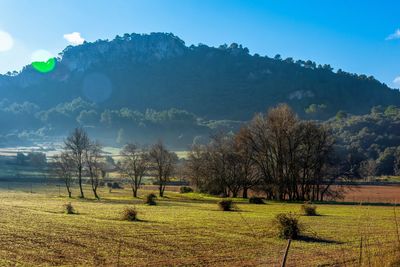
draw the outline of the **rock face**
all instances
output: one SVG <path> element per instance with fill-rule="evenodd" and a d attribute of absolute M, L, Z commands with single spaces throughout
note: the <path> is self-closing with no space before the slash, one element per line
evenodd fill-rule
<path fill-rule="evenodd" d="M 66 65 L 70 71 L 84 71 L 94 64 L 104 61 L 111 63 L 119 62 L 146 63 L 150 63 L 183 55 L 187 49 L 183 41 L 172 34 L 153 33 L 148 35 L 130 34 L 126 34 L 122 37 L 118 36 L 112 41 L 100 40 L 93 43 L 86 43 L 82 46 L 68 46 L 61 54 L 61 60 L 62 64 Z"/>
<path fill-rule="evenodd" d="M 366 113 L 374 106 L 398 105 L 400 101 L 400 92 L 389 88 L 372 77 L 347 73 L 342 71 L 334 72 L 329 65 L 319 65 L 311 61 L 294 61 L 290 58 L 283 60 L 279 55 L 273 58 L 250 54 L 248 49 L 238 44 L 222 45 L 217 48 L 202 44 L 188 47 L 181 39 L 170 33 L 153 33 L 149 34 L 125 34 L 110 41 L 102 40 L 77 46 L 69 46 L 60 53 L 55 70 L 46 74 L 38 73 L 30 66 L 26 66 L 20 73 L 0 76 L 0 98 L 6 98 L 13 102 L 29 101 L 43 109 L 47 109 L 79 97 L 87 101 L 92 101 L 86 92 L 93 98 L 98 86 L 108 93 L 97 104 L 100 109 L 118 109 L 124 107 L 142 111 L 148 108 L 159 110 L 174 108 L 183 109 L 205 118 L 214 119 L 247 120 L 257 112 L 261 112 L 278 103 L 287 102 L 302 116 L 317 119 L 324 119 L 334 116 L 338 110 L 359 114 Z M 100 77 L 107 82 L 109 88 L 104 88 L 95 82 L 91 85 L 87 83 L 89 77 Z M 317 110 L 308 107 L 322 107 Z"/>

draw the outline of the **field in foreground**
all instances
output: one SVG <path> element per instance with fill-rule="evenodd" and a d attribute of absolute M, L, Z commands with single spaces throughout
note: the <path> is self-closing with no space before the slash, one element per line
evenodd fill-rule
<path fill-rule="evenodd" d="M 0 266 L 23 266 L 41 265 L 130 266 L 279 266 L 287 242 L 277 238 L 272 222 L 275 215 L 282 212 L 300 212 L 300 204 L 279 203 L 269 202 L 265 205 L 251 205 L 238 198 L 237 203 L 238 212 L 221 212 L 217 206 L 217 198 L 195 194 L 183 194 L 168 192 L 166 198 L 160 199 L 157 206 L 145 206 L 142 199 L 132 199 L 128 189 L 118 190 L 110 193 L 105 189 L 101 191 L 102 200 L 98 201 L 91 199 L 87 200 L 71 199 L 59 195 L 58 190 L 53 187 L 35 188 L 31 194 L 29 188 L 0 189 Z M 298 241 L 293 241 L 286 266 L 357 266 L 360 258 L 360 244 L 362 248 L 361 259 L 365 265 L 376 266 L 383 266 L 383 261 L 378 261 L 380 254 L 395 248 L 397 244 L 395 208 L 390 206 L 330 205 L 318 205 L 320 216 L 308 217 L 301 215 L 300 219 L 304 226 L 304 236 Z M 129 222 L 121 220 L 121 213 L 125 206 L 134 206 L 138 209 L 140 222 Z M 63 212 L 63 204 L 71 202 L 79 214 L 75 215 L 68 215 Z M 151 192 L 142 190 L 143 194 Z"/>

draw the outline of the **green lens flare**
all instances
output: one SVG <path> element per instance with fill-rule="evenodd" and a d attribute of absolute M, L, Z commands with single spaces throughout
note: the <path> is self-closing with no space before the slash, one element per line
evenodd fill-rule
<path fill-rule="evenodd" d="M 56 65 L 56 59 L 54 58 L 50 58 L 49 60 L 45 62 L 41 62 L 37 61 L 36 62 L 32 62 L 32 67 L 39 72 L 43 73 L 47 73 L 53 70 L 55 70 L 54 69 Z"/>

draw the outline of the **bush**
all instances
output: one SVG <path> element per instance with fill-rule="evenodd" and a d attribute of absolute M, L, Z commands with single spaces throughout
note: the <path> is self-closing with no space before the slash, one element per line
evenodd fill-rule
<path fill-rule="evenodd" d="M 221 210 L 226 211 L 232 211 L 234 207 L 232 200 L 222 200 L 218 202 L 218 204 Z"/>
<path fill-rule="evenodd" d="M 113 182 L 112 185 L 112 189 L 123 189 L 123 187 L 117 182 Z"/>
<path fill-rule="evenodd" d="M 300 233 L 300 227 L 297 216 L 291 213 L 281 213 L 276 216 L 275 219 L 276 226 L 278 230 L 278 234 L 280 238 L 287 239 L 297 239 Z"/>
<path fill-rule="evenodd" d="M 71 203 L 66 203 L 68 204 L 64 204 L 64 208 L 66 213 L 69 214 L 75 214 L 76 212 L 74 208 Z"/>
<path fill-rule="evenodd" d="M 316 216 L 317 214 L 316 210 L 317 208 L 316 206 L 309 202 L 305 202 L 302 206 L 301 204 L 301 211 L 304 215 L 309 216 Z"/>
<path fill-rule="evenodd" d="M 156 205 L 156 203 L 155 198 L 156 200 L 156 195 L 152 193 L 151 193 L 146 196 L 146 200 L 145 203 L 149 205 Z"/>
<path fill-rule="evenodd" d="M 133 207 L 126 207 L 123 211 L 122 215 L 122 219 L 124 220 L 131 221 L 136 221 L 138 220 L 137 215 L 137 210 Z"/>
<path fill-rule="evenodd" d="M 264 198 L 253 196 L 249 198 L 249 203 L 252 204 L 265 204 L 264 200 L 262 199 Z"/>
<path fill-rule="evenodd" d="M 180 193 L 189 193 L 193 192 L 193 189 L 191 187 L 187 186 L 184 186 L 180 187 Z"/>

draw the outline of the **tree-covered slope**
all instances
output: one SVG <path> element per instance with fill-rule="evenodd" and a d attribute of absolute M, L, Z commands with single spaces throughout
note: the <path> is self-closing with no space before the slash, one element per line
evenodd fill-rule
<path fill-rule="evenodd" d="M 295 62 L 291 59 L 271 58 L 264 56 L 250 54 L 248 49 L 236 44 L 222 46 L 217 48 L 201 45 L 188 47 L 177 37 L 171 34 L 153 33 L 148 35 L 128 34 L 110 41 L 102 40 L 73 47 L 68 47 L 61 53 L 54 71 L 45 74 L 36 72 L 31 66 L 25 67 L 22 73 L 0 76 L 0 98 L 6 98 L 11 102 L 30 102 L 42 109 L 47 109 L 79 97 L 87 101 L 96 103 L 100 109 L 116 109 L 127 107 L 135 110 L 144 111 L 149 108 L 160 110 L 178 108 L 208 119 L 248 120 L 255 113 L 282 102 L 286 102 L 303 117 L 322 119 L 332 117 L 339 109 L 354 114 L 365 114 L 374 106 L 400 105 L 400 92 L 393 90 L 371 77 L 346 73 L 340 70 L 334 72 L 329 65 L 318 65 L 310 61 L 299 61 Z"/>

